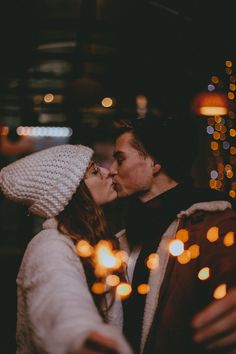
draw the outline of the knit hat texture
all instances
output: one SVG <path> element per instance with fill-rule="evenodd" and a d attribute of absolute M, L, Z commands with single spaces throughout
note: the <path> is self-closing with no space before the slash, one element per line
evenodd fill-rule
<path fill-rule="evenodd" d="M 68 204 L 84 176 L 93 154 L 91 149 L 82 145 L 73 145 L 67 144 L 53 147 L 31 154 L 12 163 L 2 169 L 0 173 L 0 187 L 4 195 L 9 199 L 29 206 L 29 212 L 44 218 L 49 218 L 58 215 L 65 207 Z"/>

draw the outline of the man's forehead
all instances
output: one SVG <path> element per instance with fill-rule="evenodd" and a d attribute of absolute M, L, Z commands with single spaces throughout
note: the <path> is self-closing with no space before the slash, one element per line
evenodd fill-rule
<path fill-rule="evenodd" d="M 128 132 L 127 132 L 125 133 L 124 133 L 117 138 L 115 144 L 115 150 L 117 151 L 121 151 L 123 150 L 131 147 L 131 141 L 133 138 L 132 133 Z"/>

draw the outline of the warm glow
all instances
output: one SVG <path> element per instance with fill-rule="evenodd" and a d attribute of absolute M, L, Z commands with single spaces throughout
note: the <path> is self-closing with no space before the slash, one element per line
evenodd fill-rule
<path fill-rule="evenodd" d="M 234 232 L 232 231 L 230 232 L 228 232 L 224 237 L 224 238 L 223 242 L 226 247 L 229 247 L 233 245 L 235 241 Z"/>
<path fill-rule="evenodd" d="M 0 127 L 0 135 L 3 136 L 7 136 L 9 133 L 9 127 L 5 126 L 1 126 L 3 127 Z"/>
<path fill-rule="evenodd" d="M 226 296 L 227 292 L 227 288 L 225 283 L 224 283 L 220 285 L 214 290 L 213 297 L 216 299 L 220 299 Z"/>
<path fill-rule="evenodd" d="M 169 245 L 169 250 L 170 254 L 174 256 L 178 256 L 182 254 L 184 251 L 184 245 L 182 241 L 178 240 L 172 240 Z"/>
<path fill-rule="evenodd" d="M 207 280 L 210 276 L 210 269 L 209 267 L 205 267 L 201 269 L 198 274 L 198 278 L 201 280 Z"/>
<path fill-rule="evenodd" d="M 182 264 L 187 264 L 191 259 L 191 254 L 189 250 L 185 250 L 182 254 L 177 257 L 179 263 Z"/>
<path fill-rule="evenodd" d="M 125 298 L 129 296 L 132 290 L 132 288 L 130 284 L 126 283 L 121 283 L 117 286 L 116 291 L 117 295 L 122 298 Z"/>
<path fill-rule="evenodd" d="M 230 164 L 226 164 L 225 167 L 225 171 L 227 172 L 232 170 L 232 166 Z"/>
<path fill-rule="evenodd" d="M 45 103 L 51 103 L 54 99 L 54 95 L 50 93 L 49 93 L 45 95 L 44 98 Z"/>
<path fill-rule="evenodd" d="M 200 114 L 203 115 L 207 116 L 220 115 L 226 115 L 227 113 L 227 109 L 224 107 L 219 107 L 215 106 L 215 107 L 206 106 L 204 107 L 200 107 Z"/>
<path fill-rule="evenodd" d="M 217 131 L 216 130 L 213 134 L 213 138 L 216 140 L 219 140 L 220 138 L 220 133 Z"/>
<path fill-rule="evenodd" d="M 228 111 L 228 104 L 227 97 L 223 94 L 215 92 L 204 92 L 199 94 L 194 98 L 192 103 L 192 107 L 195 113 L 198 114 L 206 116 L 219 116 L 226 115 Z"/>
<path fill-rule="evenodd" d="M 123 262 L 126 263 L 128 262 L 128 259 L 129 257 L 127 252 L 123 250 L 120 250 L 122 251 L 118 251 L 116 254 L 116 257 L 120 259 L 122 263 Z"/>
<path fill-rule="evenodd" d="M 112 249 L 109 243 L 105 241 L 101 241 L 97 246 L 96 251 L 97 260 L 100 265 L 106 268 L 115 268 L 117 265 L 117 260 L 115 256 L 113 255 L 112 250 Z"/>
<path fill-rule="evenodd" d="M 102 99 L 101 104 L 103 107 L 108 108 L 112 106 L 113 102 L 111 98 L 110 97 L 106 97 Z"/>
<path fill-rule="evenodd" d="M 85 240 L 81 240 L 77 243 L 76 248 L 77 252 L 80 257 L 86 257 L 84 258 L 90 257 L 93 253 L 93 247 Z"/>
<path fill-rule="evenodd" d="M 147 284 L 140 284 L 137 288 L 138 293 L 142 295 L 146 295 L 150 290 L 150 286 Z"/>
<path fill-rule="evenodd" d="M 106 278 L 106 284 L 113 287 L 118 285 L 120 283 L 120 279 L 119 276 L 115 275 L 108 275 Z"/>
<path fill-rule="evenodd" d="M 231 100 L 233 100 L 235 96 L 233 92 L 228 92 L 228 98 Z"/>
<path fill-rule="evenodd" d="M 235 91 L 236 89 L 236 85 L 231 83 L 229 86 L 230 90 Z"/>
<path fill-rule="evenodd" d="M 232 61 L 228 60 L 225 62 L 225 65 L 230 68 L 231 66 L 232 68 Z"/>
<path fill-rule="evenodd" d="M 217 142 L 213 141 L 212 143 L 211 141 L 211 149 L 214 151 L 218 150 L 219 146 Z"/>
<path fill-rule="evenodd" d="M 226 173 L 227 178 L 231 179 L 233 176 L 234 175 L 232 170 L 228 171 Z"/>
<path fill-rule="evenodd" d="M 230 190 L 229 192 L 229 196 L 233 198 L 235 198 L 236 194 L 235 190 Z"/>
<path fill-rule="evenodd" d="M 103 294 L 106 290 L 105 284 L 102 283 L 102 282 L 98 282 L 93 284 L 91 289 L 93 293 L 98 294 L 98 295 Z"/>
<path fill-rule="evenodd" d="M 236 147 L 232 146 L 231 148 L 230 146 L 230 153 L 231 155 L 235 155 L 236 153 Z"/>
<path fill-rule="evenodd" d="M 209 184 L 210 188 L 215 189 L 217 185 L 217 183 L 215 179 L 210 179 Z"/>
<path fill-rule="evenodd" d="M 232 128 L 231 130 L 230 128 L 230 136 L 235 137 L 236 135 L 236 130 Z"/>
<path fill-rule="evenodd" d="M 146 263 L 147 267 L 151 270 L 153 270 L 157 268 L 158 268 L 159 264 L 159 258 L 158 254 L 154 253 L 152 254 L 150 254 Z"/>
<path fill-rule="evenodd" d="M 189 238 L 188 231 L 189 230 L 184 229 L 180 229 L 176 234 L 176 239 L 177 239 L 185 243 L 186 242 L 187 242 Z"/>
<path fill-rule="evenodd" d="M 208 236 L 206 236 L 208 240 L 208 241 L 213 242 L 217 241 L 219 237 L 219 228 L 217 227 L 212 227 L 208 230 L 207 235 Z"/>
<path fill-rule="evenodd" d="M 190 245 L 189 249 L 188 249 L 191 255 L 191 259 L 193 259 L 197 258 L 200 254 L 200 249 L 199 245 L 195 244 L 191 246 Z"/>
<path fill-rule="evenodd" d="M 217 76 L 212 76 L 211 79 L 211 81 L 215 84 L 219 83 L 219 80 Z"/>

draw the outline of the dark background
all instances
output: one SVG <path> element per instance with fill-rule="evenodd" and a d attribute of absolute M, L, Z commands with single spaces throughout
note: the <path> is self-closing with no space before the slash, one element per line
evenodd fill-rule
<path fill-rule="evenodd" d="M 9 138 L 12 143 L 19 139 L 15 132 L 18 125 L 27 125 L 38 126 L 45 125 L 69 126 L 73 128 L 72 142 L 84 141 L 87 143 L 94 135 L 93 131 L 101 122 L 109 124 L 113 119 L 126 118 L 135 112 L 135 95 L 143 94 L 148 97 L 150 107 L 159 112 L 176 113 L 181 116 L 190 114 L 192 98 L 200 91 L 206 90 L 212 75 L 225 75 L 225 60 L 235 60 L 235 47 L 236 29 L 234 1 L 182 0 L 47 0 L 9 0 L 0 2 L 0 125 L 6 125 L 10 128 Z M 27 210 L 0 199 L 0 218 L 1 232 L 0 247 L 0 274 L 2 282 L 0 301 L 1 313 L 1 326 L 0 353 L 7 354 L 15 353 L 15 320 L 16 306 L 15 279 L 25 246 L 41 222 L 27 216 Z M 20 151 L 10 154 L 1 152 L 0 157 L 1 167 L 27 153 Z M 205 143 L 202 143 L 202 158 L 199 163 L 201 171 L 197 175 L 199 181 L 205 183 L 206 163 Z M 115 104 L 110 110 L 102 108 L 99 101 L 106 96 L 113 97 Z M 58 100 L 49 106 L 43 102 L 43 95 L 49 92 L 59 96 Z M 44 113 L 47 117 L 46 124 L 42 118 Z M 41 148 L 46 147 L 42 141 Z M 202 121 L 203 129 L 206 122 Z"/>

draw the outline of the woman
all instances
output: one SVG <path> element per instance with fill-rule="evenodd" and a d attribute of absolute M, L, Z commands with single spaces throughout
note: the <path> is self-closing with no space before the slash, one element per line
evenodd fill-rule
<path fill-rule="evenodd" d="M 100 240 L 110 238 L 103 215 L 101 206 L 115 199 L 117 195 L 113 187 L 111 179 L 106 169 L 97 167 L 91 160 L 93 152 L 90 148 L 80 145 L 61 145 L 29 155 L 3 168 L 0 174 L 0 186 L 5 196 L 13 201 L 25 204 L 29 207 L 29 212 L 46 219 L 43 225 L 43 230 L 32 239 L 28 246 L 23 259 L 17 279 L 18 310 L 17 319 L 17 354 L 48 353 L 52 354 L 79 353 L 97 353 L 95 344 L 105 351 L 126 354 L 131 352 L 121 334 L 122 326 L 122 312 L 121 303 L 113 297 L 112 291 L 107 291 L 110 294 L 96 295 L 89 291 L 96 280 L 94 261 L 89 257 L 79 258 L 77 244 L 82 240 L 88 241 L 91 247 L 96 247 Z M 109 297 L 113 299 L 114 304 L 105 306 Z M 105 323 L 110 316 L 111 325 Z"/>

